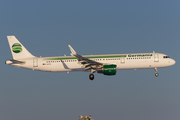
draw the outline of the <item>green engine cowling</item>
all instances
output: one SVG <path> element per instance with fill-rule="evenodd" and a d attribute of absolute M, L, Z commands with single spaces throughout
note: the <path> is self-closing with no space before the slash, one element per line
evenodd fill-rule
<path fill-rule="evenodd" d="M 114 64 L 110 65 L 105 65 L 100 69 L 97 70 L 98 73 L 101 73 L 105 75 L 115 75 L 116 73 L 116 69 L 117 65 L 112 65 Z"/>

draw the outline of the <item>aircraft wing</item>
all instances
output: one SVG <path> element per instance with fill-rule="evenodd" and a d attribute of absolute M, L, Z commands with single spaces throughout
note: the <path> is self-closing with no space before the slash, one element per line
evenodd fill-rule
<path fill-rule="evenodd" d="M 85 67 L 85 70 L 92 70 L 90 69 L 96 70 L 98 68 L 102 68 L 103 66 L 103 64 L 89 59 L 80 55 L 76 53 L 74 49 L 69 45 L 68 45 L 71 51 L 71 55 L 77 57 L 79 62 Z"/>

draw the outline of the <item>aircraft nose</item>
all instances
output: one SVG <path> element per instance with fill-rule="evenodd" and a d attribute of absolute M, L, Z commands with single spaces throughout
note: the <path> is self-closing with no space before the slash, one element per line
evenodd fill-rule
<path fill-rule="evenodd" d="M 175 60 L 172 60 L 172 61 L 173 66 L 176 62 Z"/>
<path fill-rule="evenodd" d="M 173 58 L 170 63 L 171 63 L 173 66 L 176 62 Z"/>

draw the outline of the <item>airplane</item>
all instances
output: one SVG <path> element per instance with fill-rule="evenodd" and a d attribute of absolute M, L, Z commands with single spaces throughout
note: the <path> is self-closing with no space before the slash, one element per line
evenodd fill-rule
<path fill-rule="evenodd" d="M 155 71 L 155 76 L 158 77 L 157 68 L 159 68 L 171 66 L 175 64 L 175 60 L 164 54 L 160 53 L 139 53 L 119 54 L 115 54 L 93 55 L 81 55 L 77 54 L 75 50 L 69 45 L 68 45 L 71 52 L 71 56 L 67 56 L 45 57 L 37 57 L 32 55 L 19 41 L 15 36 L 7 36 L 7 37 L 12 55 L 13 59 L 10 59 L 5 62 L 5 64 L 12 65 L 18 67 L 20 67 L 34 70 L 50 72 L 61 72 L 82 71 L 87 71 L 91 72 L 88 79 L 93 80 L 94 78 L 94 74 L 95 72 L 110 76 L 112 75 L 116 75 L 117 70 L 120 69 L 154 69 Z"/>

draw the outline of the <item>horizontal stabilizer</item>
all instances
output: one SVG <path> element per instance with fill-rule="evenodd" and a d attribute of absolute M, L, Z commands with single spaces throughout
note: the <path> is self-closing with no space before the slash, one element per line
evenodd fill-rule
<path fill-rule="evenodd" d="M 9 65 L 18 64 L 25 64 L 25 61 L 21 61 L 10 59 L 6 61 L 5 64 L 11 64 Z"/>

